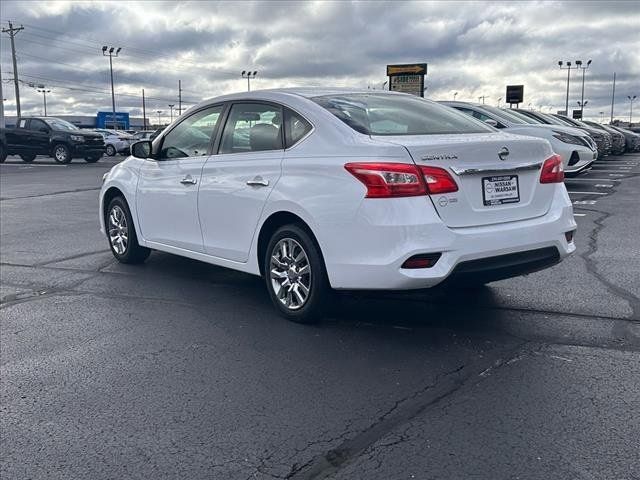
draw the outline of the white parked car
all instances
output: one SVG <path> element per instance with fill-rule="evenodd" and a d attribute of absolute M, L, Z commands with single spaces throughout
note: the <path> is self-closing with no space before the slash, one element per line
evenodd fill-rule
<path fill-rule="evenodd" d="M 576 228 L 571 204 L 563 182 L 563 165 L 546 140 L 503 133 L 452 109 L 418 97 L 392 92 L 304 89 L 287 89 L 228 95 L 200 103 L 153 141 L 139 141 L 132 146 L 133 155 L 107 172 L 100 194 L 100 222 L 115 258 L 124 263 L 144 262 L 152 248 L 264 277 L 275 307 L 290 320 L 308 322 L 320 317 L 331 289 L 366 289 L 399 290 L 433 287 L 447 280 L 484 283 L 550 267 L 574 251 L 573 234 Z"/>
<path fill-rule="evenodd" d="M 597 158 L 598 154 L 596 145 L 592 138 L 585 132 L 577 128 L 557 125 L 544 125 L 527 118 L 523 118 L 517 112 L 513 113 L 491 106 L 466 102 L 454 102 L 446 101 L 441 103 L 452 107 L 482 121 L 486 122 L 500 129 L 504 129 L 511 133 L 536 137 L 545 139 L 549 141 L 554 152 L 562 157 L 565 173 L 570 174 L 577 174 L 588 168 Z"/>
<path fill-rule="evenodd" d="M 109 156 L 113 156 L 119 153 L 129 154 L 129 149 L 134 140 L 133 135 L 117 130 L 99 129 L 93 130 L 101 134 L 104 139 L 106 148 L 105 153 Z"/>

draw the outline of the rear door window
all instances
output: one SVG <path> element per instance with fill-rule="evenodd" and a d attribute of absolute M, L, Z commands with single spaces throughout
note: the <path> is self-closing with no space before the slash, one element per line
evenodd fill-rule
<path fill-rule="evenodd" d="M 232 105 L 221 139 L 219 153 L 223 154 L 236 153 L 245 153 L 257 151 L 279 150 L 283 148 L 282 133 L 282 108 L 273 104 L 248 103 L 236 103 Z"/>

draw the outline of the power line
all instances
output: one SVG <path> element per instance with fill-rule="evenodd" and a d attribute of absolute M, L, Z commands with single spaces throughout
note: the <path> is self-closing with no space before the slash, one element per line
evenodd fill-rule
<path fill-rule="evenodd" d="M 29 32 L 28 35 L 39 37 L 49 41 L 60 42 L 64 42 L 64 44 L 75 44 L 75 46 L 92 50 L 105 44 L 104 42 L 95 40 L 82 40 L 78 41 L 76 36 L 73 40 L 62 40 L 58 37 L 62 36 L 69 37 L 66 33 L 27 24 L 23 24 L 29 28 L 54 34 L 56 35 L 55 37 L 43 35 L 33 32 Z M 193 62 L 183 59 L 178 60 L 174 57 L 158 51 L 147 50 L 129 45 L 122 44 L 132 56 L 156 59 L 159 57 L 179 63 L 201 68 L 203 63 Z M 237 73 L 214 68 L 216 73 L 227 75 L 231 77 L 236 77 Z M 39 43 L 36 40 L 30 40 L 35 43 Z M 50 46 L 50 42 L 44 45 Z M 56 47 L 59 48 L 69 48 L 65 47 Z"/>

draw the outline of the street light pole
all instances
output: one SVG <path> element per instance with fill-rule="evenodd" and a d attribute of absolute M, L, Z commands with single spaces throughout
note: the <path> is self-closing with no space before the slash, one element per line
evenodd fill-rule
<path fill-rule="evenodd" d="M 255 79 L 256 76 L 258 72 L 256 71 L 242 71 L 241 74 L 242 78 L 246 78 L 247 80 L 247 91 L 250 91 L 250 79 Z"/>
<path fill-rule="evenodd" d="M 498 101 L 497 107 L 500 108 L 500 104 L 501 104 L 502 97 L 500 97 L 499 96 Z"/>
<path fill-rule="evenodd" d="M 478 101 L 482 100 L 482 104 L 485 104 L 485 98 L 487 97 L 483 96 L 481 96 L 477 98 L 480 100 Z"/>
<path fill-rule="evenodd" d="M 630 115 L 629 126 L 631 126 L 632 122 L 632 115 L 633 103 L 637 96 L 635 95 L 631 96 L 627 96 L 630 101 Z"/>
<path fill-rule="evenodd" d="M 454 92 L 453 97 L 454 102 L 456 99 L 457 94 L 458 96 L 458 92 Z"/>
<path fill-rule="evenodd" d="M 162 111 L 160 110 L 155 111 L 157 112 L 158 116 L 158 127 L 162 126 L 161 125 L 161 115 Z"/>
<path fill-rule="evenodd" d="M 586 71 L 587 70 L 592 62 L 591 58 L 584 67 L 581 60 L 576 60 L 576 64 L 578 68 L 582 69 L 582 82 L 581 103 L 580 101 L 581 107 L 581 120 L 583 117 L 583 105 L 586 105 L 587 102 L 584 101 L 585 73 Z"/>
<path fill-rule="evenodd" d="M 566 97 L 565 110 L 565 114 L 568 118 L 569 114 L 568 115 L 569 96 L 570 74 L 570 70 L 573 68 L 579 68 L 576 66 L 577 67 L 572 67 L 572 63 L 569 61 L 566 62 L 566 68 L 565 66 L 565 62 L 559 60 L 558 64 L 561 69 L 566 69 L 567 71 L 567 84 Z"/>
<path fill-rule="evenodd" d="M 44 110 L 44 115 L 46 118 L 47 114 L 47 111 L 46 94 L 51 92 L 51 90 L 43 88 L 40 88 L 36 90 L 38 91 L 38 92 L 43 94 Z"/>
<path fill-rule="evenodd" d="M 582 101 L 577 101 L 577 103 L 580 108 L 580 116 L 581 114 L 580 120 L 583 120 L 583 111 L 587 104 L 588 104 L 588 99 L 587 101 L 581 102 Z"/>
<path fill-rule="evenodd" d="M 168 106 L 170 109 L 170 123 L 174 122 L 173 121 L 173 109 L 175 105 L 176 104 L 168 104 Z"/>
<path fill-rule="evenodd" d="M 116 119 L 115 96 L 114 89 L 113 68 L 112 59 L 115 55 L 117 58 L 121 49 L 119 46 L 117 49 L 115 47 L 103 46 L 102 49 L 103 56 L 109 56 L 110 71 L 111 85 L 112 107 L 112 127 L 115 131 L 117 124 Z"/>

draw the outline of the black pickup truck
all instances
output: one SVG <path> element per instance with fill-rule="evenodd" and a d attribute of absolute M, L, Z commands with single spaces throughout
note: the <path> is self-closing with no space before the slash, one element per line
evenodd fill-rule
<path fill-rule="evenodd" d="M 53 117 L 21 117 L 15 128 L 0 128 L 0 162 L 4 162 L 8 155 L 18 155 L 26 162 L 32 162 L 38 154 L 52 157 L 59 163 L 67 164 L 75 157 L 80 157 L 91 163 L 97 162 L 102 156 L 105 150 L 105 145 L 103 137 L 97 133 L 85 131 L 66 121 Z"/>

